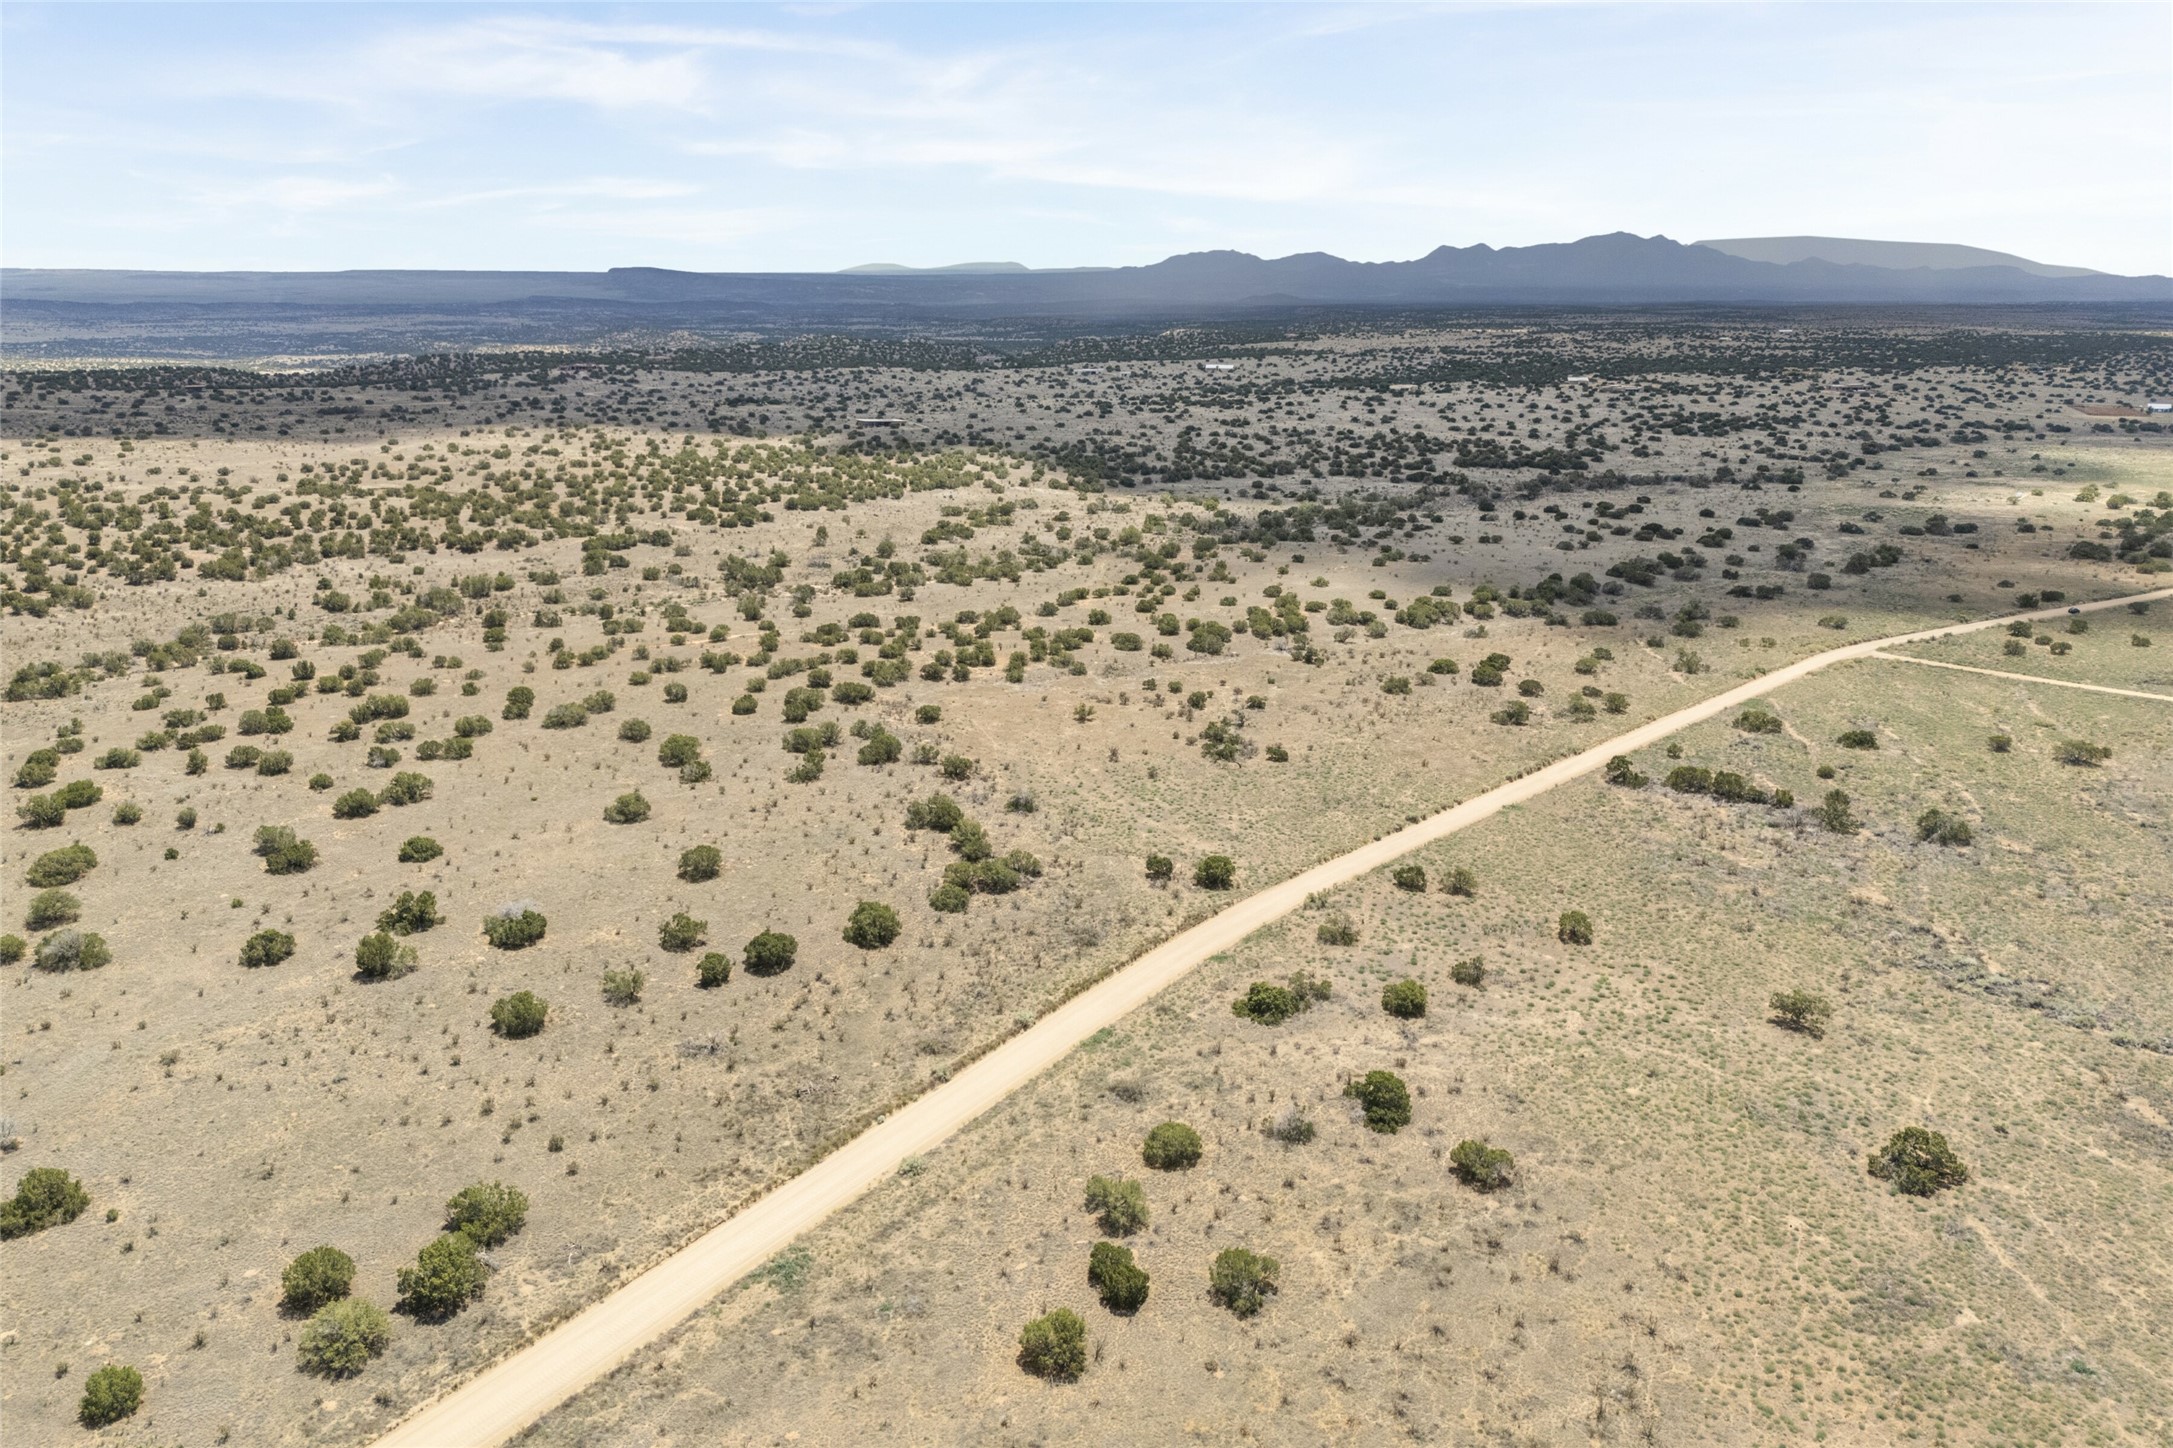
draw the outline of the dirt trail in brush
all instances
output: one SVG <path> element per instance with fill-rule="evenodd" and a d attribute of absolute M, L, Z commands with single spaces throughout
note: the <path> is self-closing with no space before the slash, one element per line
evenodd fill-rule
<path fill-rule="evenodd" d="M 1901 645 L 2001 626 L 2015 619 L 2057 619 L 2070 611 L 2059 606 L 1851 644 L 1808 657 L 1555 762 L 1244 898 L 1150 951 L 1020 1032 L 950 1080 L 870 1127 L 837 1151 L 466 1383 L 431 1401 L 378 1441 L 378 1448 L 487 1448 L 514 1436 L 664 1335 L 803 1234 L 892 1174 L 906 1158 L 931 1151 L 1103 1028 L 1113 1025 L 1200 964 L 1303 905 L 1308 896 L 1349 882 L 1403 856 L 1603 767 L 1609 757 L 1633 752 L 1818 671 Z M 2079 605 L 2084 613 L 2173 596 L 2171 588 Z"/>
<path fill-rule="evenodd" d="M 1873 656 L 1883 659 L 1975 674 L 1995 678 L 2042 684 L 2119 696 L 2173 702 L 2171 695 L 2045 677 L 1979 667 L 1877 651 Z"/>

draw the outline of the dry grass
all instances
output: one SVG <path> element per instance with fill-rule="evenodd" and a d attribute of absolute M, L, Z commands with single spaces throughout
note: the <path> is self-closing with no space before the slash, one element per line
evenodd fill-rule
<path fill-rule="evenodd" d="M 2173 1070 L 2167 1055 L 2117 1042 L 2173 1029 L 2156 982 L 2173 906 L 2168 737 L 2158 705 L 2060 694 L 2039 701 L 2059 731 L 2089 733 L 2117 751 L 2102 771 L 2068 770 L 2033 748 L 1989 757 L 1978 736 L 2011 705 L 2007 686 L 1967 679 L 1908 694 L 1871 663 L 1790 688 L 1773 703 L 1810 744 L 1705 725 L 1682 740 L 1686 760 L 1747 770 L 1807 793 L 1817 763 L 1835 761 L 1868 829 L 1835 837 L 1789 813 L 1582 782 L 1443 844 L 1424 863 L 1479 871 L 1477 900 L 1403 893 L 1377 877 L 1323 902 L 1358 919 L 1362 943 L 1344 952 L 1314 945 L 1305 915 L 1199 973 L 902 1179 L 807 1238 L 796 1286 L 749 1285 L 543 1425 L 539 1441 L 598 1443 L 882 1439 L 1085 1441 L 1147 1423 L 1200 1441 L 1825 1442 L 2159 1442 L 2173 1418 L 2164 1242 Z M 1083 1278 L 1094 1226 L 1077 1201 L 1086 1175 L 1145 1174 L 1156 1223 L 1137 1248 L 1154 1293 L 1135 1319 L 1101 1312 Z M 1926 1203 L 1893 1195 L 1864 1173 L 1864 1154 L 1900 1124 L 1943 1130 L 1975 1173 L 1967 1187 Z M 1088 1316 L 1095 1361 L 1077 1386 L 1045 1388 L 1010 1363 L 1018 1324 L 1056 1304 Z M 1281 1259 L 1284 1291 L 1260 1318 L 1241 1324 L 1205 1300 L 1207 1260 L 1237 1243 Z M 1272 1030 L 1229 1014 L 1245 983 L 1302 966 L 1332 974 L 1335 999 Z M 1340 1082 L 1376 1066 L 1402 1073 L 1418 1097 L 1413 1127 L 1391 1138 L 1364 1132 Z M 1485 1198 L 1454 1182 L 1442 1158 L 1458 1139 L 1482 1136 L 1517 1153 L 1516 1188 Z M 1173 1115 L 1202 1129 L 1208 1157 L 1182 1176 L 1139 1172 L 1140 1134 Z M 1766 996 L 1799 985 L 1836 1001 L 1833 1029 L 1814 1041 L 1768 1023 Z M 1982 822 L 1969 850 L 1915 844 L 1907 821 L 1936 798 Z M 1408 972 L 1428 982 L 1434 1009 L 1412 1026 L 1379 1013 L 1380 984 Z M 1295 1102 L 1320 1125 L 1311 1145 L 1284 1148 L 1258 1128 Z M 1591 949 L 1556 944 L 1555 914 L 1576 906 L 1597 921 Z M 1886 742 L 1876 754 L 1841 752 L 1824 741 L 1868 719 Z M 1452 986 L 1448 966 L 1472 954 L 1490 965 L 1483 991 Z"/>
<path fill-rule="evenodd" d="M 68 1227 L 7 1245 L 9 1432 L 36 1441 L 67 1427 L 84 1373 L 110 1358 L 150 1380 L 145 1430 L 178 1441 L 354 1441 L 606 1289 L 1082 982 L 1159 941 L 1217 899 L 1148 885 L 1147 853 L 1236 856 L 1242 889 L 1280 877 L 1548 759 L 1812 650 L 2001 605 L 2020 560 L 2077 597 L 2127 590 L 2133 575 L 2038 556 L 1989 528 L 1978 552 L 1941 540 L 1896 570 L 1771 602 L 1722 601 L 1716 582 L 1629 591 L 1615 628 L 1500 617 L 1328 642 L 1315 668 L 1242 636 L 1221 658 L 1115 653 L 1105 637 L 1140 626 L 1112 555 L 1015 584 L 929 585 L 910 603 L 818 592 L 811 618 L 770 601 L 794 656 L 802 629 L 865 610 L 931 623 L 1067 588 L 1107 589 L 1051 623 L 1108 607 L 1083 673 L 914 682 L 820 717 L 877 719 L 981 763 L 953 790 L 1002 847 L 1036 852 L 1043 880 L 958 918 L 925 905 L 948 856 L 901 829 L 905 802 L 938 787 L 931 770 L 862 768 L 841 752 L 818 783 L 786 782 L 782 680 L 752 717 L 733 716 L 746 668 L 632 682 L 632 647 L 592 668 L 543 665 L 546 639 L 599 642 L 600 621 L 568 607 L 555 628 L 528 624 L 554 566 L 574 600 L 653 611 L 637 643 L 693 661 L 704 645 L 669 645 L 653 610 L 670 596 L 753 644 L 716 575 L 725 553 L 795 559 L 792 583 L 850 547 L 913 539 L 955 495 L 912 495 L 735 531 L 682 527 L 683 556 L 662 546 L 596 580 L 570 540 L 522 553 L 344 560 L 232 585 L 104 586 L 90 612 L 7 619 L 10 660 L 75 659 L 232 609 L 311 639 L 319 574 L 358 597 L 379 576 L 419 588 L 498 567 L 519 576 L 505 652 L 488 651 L 475 618 L 428 630 L 422 662 L 394 656 L 378 692 L 430 675 L 437 692 L 413 700 L 418 740 L 477 712 L 495 724 L 468 762 L 420 763 L 434 797 L 363 820 L 330 818 L 330 800 L 383 785 L 361 745 L 327 741 L 352 700 L 311 693 L 289 706 L 291 773 L 186 775 L 175 750 L 92 770 L 159 715 L 130 707 L 148 681 L 118 676 L 64 700 L 7 704 L 9 769 L 79 718 L 91 747 L 64 760 L 61 779 L 93 778 L 107 796 L 58 830 L 8 831 L 0 876 L 77 839 L 99 852 L 80 885 L 85 926 L 111 942 L 115 962 L 95 974 L 8 979 L 10 1170 L 57 1164 L 82 1177 L 94 1209 Z M 1622 1214 L 1617 1182 L 1666 1175 L 1607 1134 L 1636 1123 L 1620 1072 L 1561 1068 L 1610 1038 L 1589 961 L 1573 963 L 1532 924 L 1604 888 L 1657 899 L 1688 879 L 1698 902 L 1729 901 L 1694 827 L 1742 834 L 1745 850 L 1797 837 L 1722 821 L 1717 807 L 1577 790 L 1469 837 L 1477 905 L 1391 895 L 1385 884 L 1350 898 L 1365 939 L 1334 959 L 1337 1000 L 1272 1035 L 1227 1013 L 1252 976 L 1324 962 L 1308 920 L 1255 942 L 811 1246 L 809 1350 L 855 1363 L 885 1342 L 921 1343 L 915 1386 L 854 1418 L 859 1370 L 807 1379 L 811 1421 L 875 1430 L 917 1413 L 930 1437 L 1085 1432 L 1077 1404 L 1134 1380 L 1195 1407 L 1203 1430 L 1362 1436 L 1392 1422 L 1438 1436 L 1510 1422 L 1567 1433 L 1603 1404 L 1609 1424 L 1696 1421 L 1734 1361 L 1683 1294 L 1751 1285 L 1729 1264 L 1654 1265 L 1681 1228 Z M 2029 847 L 2049 858 L 2039 903 L 1977 895 L 1984 959 L 2062 951 L 2058 1004 L 2106 1014 L 2096 1031 L 2016 1011 L 1976 979 L 1930 1001 L 1974 1025 L 1955 1048 L 1880 1045 L 1906 1077 L 2015 1034 L 2139 1061 L 2110 1035 L 2162 1031 L 2112 889 L 2066 853 L 2068 835 Z M 1213 1154 L 1177 1193 L 1157 1183 L 1156 1303 L 1137 1323 L 1096 1328 L 1127 1369 L 1098 1368 L 1071 1397 L 1023 1384 L 1007 1362 L 1019 1309 L 1043 1298 L 1084 1302 L 1075 1166 L 1121 1166 L 1138 1131 L 1183 1111 L 1210 1133 Z M 298 1326 L 275 1312 L 277 1273 L 328 1240 L 361 1264 L 357 1290 L 389 1303 L 394 1273 L 434 1232 L 453 1190 L 481 1178 L 517 1182 L 534 1200 L 526 1232 L 496 1252 L 480 1305 L 442 1326 L 401 1322 L 387 1358 L 329 1387 L 291 1371 Z M 1525 583 L 1664 547 L 1609 537 L 1562 553 L 1551 520 L 1498 521 L 1501 541 L 1375 567 L 1367 551 L 1322 543 L 1243 558 L 1175 611 L 1241 618 L 1271 584 L 1382 610 L 1440 584 Z M 1724 932 L 1688 895 L 1638 927 L 1646 969 L 1676 969 L 1668 1008 L 1631 1011 L 1639 1030 L 1677 1030 L 1633 1055 L 1682 1119 L 1667 1129 L 1721 1152 L 1739 1127 L 1735 1077 L 1708 1085 L 1724 1030 L 1700 991 L 1742 966 L 1673 963 L 1675 932 Z M 2045 829 L 2091 830 L 2164 817 L 2151 744 L 2117 703 L 2015 700 L 2002 685 L 1918 696 L 1983 699 L 1970 740 L 1999 724 L 2025 741 L 2001 769 L 2044 767 L 2036 745 L 2062 730 L 2117 747 L 2105 770 L 2049 772 L 2111 815 L 2047 809 Z M 203 432 L 142 443 L 67 442 L 136 493 L 184 468 L 256 483 L 311 460 L 369 450 L 319 421 L 319 436 L 253 442 Z M 1531 1193 L 1481 1202 L 1442 1187 L 1438 1108 L 1453 1098 L 1540 1168 Z M 710 922 L 709 950 L 780 928 L 800 939 L 791 973 L 703 992 L 656 927 L 675 911 Z M 1239 1239 L 1282 1255 L 1292 1277 L 1283 1299 L 1250 1332 L 1195 1300 L 1208 1244 Z M 1342 1073 L 1402 1057 L 1424 1095 L 1418 1126 L 1393 1140 L 1357 1132 L 1335 1095 Z M 434 889 L 447 923 L 413 939 L 421 969 L 363 985 L 355 943 L 401 890 Z M 1533 727 L 1485 722 L 1509 691 L 1427 680 L 1436 656 L 1470 664 L 1497 649 L 1540 681 Z M 1082 531 L 1194 505 L 1066 492 L 1004 467 L 1005 497 L 1071 513 Z M 778 1385 L 722 1370 L 736 1407 L 697 1395 L 684 1434 L 782 1421 Z M 1807 484 L 1790 505 L 1830 553 L 1836 529 L 1896 478 Z M 902 1201 L 955 1204 L 894 1227 L 898 1253 L 841 1279 L 839 1244 Z M 173 670 L 164 709 L 225 693 L 229 731 L 285 671 L 258 681 Z M 534 900 L 551 919 L 543 945 L 514 955 L 489 949 L 478 924 L 507 901 Z M 1412 967 L 1435 987 L 1436 1014 L 1414 1032 L 1371 1007 L 1381 979 Z M 287 824 L 316 843 L 311 873 L 275 878 L 249 852 L 259 824 Z M 1290 763 L 1203 758 L 1198 731 L 1236 709 L 1257 745 L 1281 744 Z M 503 1042 L 488 1031 L 492 999 L 525 987 L 552 1003 L 539 1037 Z M 894 903 L 903 941 L 864 956 L 838 938 L 862 897 Z M 2039 815 L 2038 800 L 1999 801 L 2003 774 L 1968 784 L 1987 807 L 1976 855 Z M 1748 505 L 1726 489 L 1661 488 L 1644 518 L 1695 531 L 1700 508 Z M 1293 1153 L 1250 1130 L 1295 1090 L 1324 1134 Z M 1669 637 L 1632 615 L 1689 598 L 1739 622 Z M 699 737 L 714 777 L 679 785 L 655 760 L 656 739 Z M 618 706 L 586 728 L 543 731 L 550 704 L 607 688 Z M 1485 950 L 1502 983 L 1455 1005 L 1448 963 Z M 1586 684 L 1629 695 L 1626 715 L 1574 723 L 1562 706 Z M 1745 1061 L 1793 1060 L 1754 1019 L 1726 1018 Z M 263 971 L 236 960 L 250 933 L 279 929 L 296 956 Z M 1994 505 L 1959 481 L 1888 518 Z M 649 982 L 638 1006 L 608 1007 L 605 969 L 641 967 Z M 1826 927 L 1777 938 L 1767 957 L 1825 962 Z M 684 848 L 713 843 L 726 858 L 719 880 L 679 882 Z M 1530 1306 L 1530 1283 L 1613 1294 L 1568 1311 Z M 476 417 L 404 424 L 399 444 L 447 443 Z M 603 808 L 632 787 L 654 806 L 645 824 L 604 823 Z M 783 1321 L 756 1288 L 716 1323 Z M 498 722 L 508 688 L 537 690 L 529 723 Z M 1802 772 L 1783 740 L 1758 740 L 1760 768 Z M 1902 767 L 1907 749 L 1839 761 L 1855 773 Z M 446 853 L 401 865 L 397 845 L 427 833 Z M 1480 532 L 1470 503 L 1444 502 L 1447 531 Z M 1678 842 L 1655 853 L 1621 849 L 1622 830 Z M 1300 1300 L 1340 1300 L 1336 1320 L 1299 1318 Z M 1134 1103 L 1103 1095 L 1104 1077 L 1143 1082 Z M 1958 973 L 1888 971 L 1922 992 Z M 638 575 L 683 561 L 694 587 Z M 1596 644 L 1615 658 L 1592 676 L 1572 672 Z M 987 529 L 976 547 L 1008 546 L 1026 526 Z M 324 670 L 361 652 L 306 644 Z M 647 720 L 646 744 L 621 742 L 616 725 Z"/>

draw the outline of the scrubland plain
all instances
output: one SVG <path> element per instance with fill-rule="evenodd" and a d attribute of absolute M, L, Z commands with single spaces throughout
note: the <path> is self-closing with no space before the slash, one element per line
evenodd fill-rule
<path fill-rule="evenodd" d="M 825 366 L 755 376 L 565 364 L 259 380 L 155 372 L 14 374 L 7 399 L 7 761 L 20 823 L 0 850 L 11 903 L 5 1161 L 79 1179 L 89 1208 L 6 1244 L 5 1413 L 31 1441 L 67 1439 L 95 1368 L 134 1366 L 143 1402 L 113 1433 L 162 1442 L 364 1441 L 1230 895 L 1192 883 L 1200 860 L 1228 856 L 1242 894 L 1561 755 L 1837 642 L 2157 584 L 2173 527 L 2160 434 L 2099 434 L 2069 405 L 2152 383 L 2150 352 L 1974 370 L 1947 357 L 1841 374 L 1646 372 L 1609 390 L 1529 378 L 1499 337 L 1452 335 L 1499 374 L 1389 383 L 1419 342 L 1345 337 L 1265 351 L 1241 385 L 1179 359 L 958 372 Z M 1573 785 L 1420 856 L 1424 890 L 1372 879 L 1251 940 L 880 1191 L 538 1432 L 572 1442 L 1091 1438 L 1107 1424 L 1265 1441 L 1606 1437 L 2150 1441 L 2166 1427 L 2163 1254 L 2170 1044 L 2156 940 L 2172 918 L 2163 705 L 1870 660 L 1775 692 L 1770 731 L 1712 722 L 1633 766 L 1646 785 Z M 2154 611 L 1921 646 L 1923 656 L 2145 690 L 2164 685 Z M 300 1371 L 308 1314 L 280 1308 L 282 1271 L 320 1243 L 353 1257 L 352 1297 L 408 1307 L 350 1373 Z M 400 1283 L 464 1186 L 495 1181 L 523 1194 L 523 1225 L 484 1244 L 480 1297 L 437 1313 Z M 1147 1303 L 1119 1318 L 1085 1286 L 1091 1174 L 1145 1181 Z M 1907 1124 L 1944 1131 L 1971 1180 L 1928 1203 L 1889 1194 L 1863 1160 Z M 1059 1305 L 1087 1320 L 1090 1363 L 1061 1387 L 1021 1373 L 1021 1326 Z M 1208 1263 L 1230 1245 L 1276 1258 L 1280 1289 L 1244 1321 L 1208 1300 Z M 1330 993 L 1275 1027 L 1230 1012 L 1248 986 L 1306 970 Z M 1411 1125 L 1371 1133 L 1340 1092 L 1376 1068 L 1410 1084 Z M 1514 1184 L 1479 1193 L 1446 1163 L 1467 1136 L 1514 1152 Z M 1139 1140 L 1168 1118 L 1202 1132 L 1198 1167 L 1150 1172 Z M 1767 997 L 1802 988 L 1833 1005 L 1822 1039 L 1773 1026 Z M 1735 772 L 1782 807 L 1668 789 L 1679 766 Z M 864 400 L 930 420 L 905 442 L 840 426 Z M 1423 1018 L 1384 1015 L 1382 988 L 1408 975 L 1427 987 Z M 500 949 L 485 926 L 533 910 L 541 940 Z M 862 901 L 896 913 L 896 938 L 846 934 Z M 1918 839 L 1931 808 L 1969 825 L 1967 846 Z M 493 1006 L 524 990 L 548 1005 L 538 1034 Z M 1262 1133 L 1295 1104 L 1317 1132 L 1301 1145 Z M 1831 832 L 1816 810 L 1838 788 L 1862 828 Z M 1061 418 L 1109 446 L 1039 447 Z M 1590 916 L 1589 947 L 1557 939 L 1570 910 Z"/>

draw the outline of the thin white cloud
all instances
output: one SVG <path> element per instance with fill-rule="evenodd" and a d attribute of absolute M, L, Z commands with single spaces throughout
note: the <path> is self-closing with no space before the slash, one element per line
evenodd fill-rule
<path fill-rule="evenodd" d="M 2173 198 L 2155 179 L 2173 167 L 2170 12 L 2143 7 L 1622 5 L 987 7 L 674 6 L 279 10 L 286 24 L 263 27 L 217 7 L 146 11 L 193 18 L 142 44 L 56 9 L 33 33 L 10 33 L 0 175 L 10 256 L 106 253 L 105 235 L 168 236 L 206 256 L 240 244 L 234 221 L 261 218 L 301 263 L 502 249 L 504 264 L 645 257 L 674 264 L 762 267 L 1008 255 L 1037 265 L 1140 260 L 1180 248 L 1325 249 L 1368 260 L 1418 254 L 1441 242 L 1521 244 L 1620 228 L 1682 236 L 1818 231 L 1974 241 L 2111 270 L 2169 269 Z M 82 175 L 127 175 L 126 197 L 81 186 Z"/>

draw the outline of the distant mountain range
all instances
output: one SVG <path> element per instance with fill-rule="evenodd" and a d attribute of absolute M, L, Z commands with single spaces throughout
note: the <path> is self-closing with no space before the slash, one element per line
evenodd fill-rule
<path fill-rule="evenodd" d="M 1954 270 L 1983 267 L 2008 267 L 2042 277 L 2089 277 L 2109 274 L 2086 268 L 2049 265 L 2006 253 L 1962 245 L 1801 236 L 1710 240 L 1693 243 L 1745 259 L 1785 265 L 1808 260 L 1891 269 L 1915 269 Z"/>
<path fill-rule="evenodd" d="M 839 273 L 706 273 L 629 266 L 602 272 L 423 271 L 177 272 L 8 268 L 0 271 L 0 294 L 15 325 L 124 320 L 147 309 L 171 318 L 175 309 L 266 320 L 280 309 L 446 315 L 479 310 L 536 317 L 622 315 L 628 323 L 825 322 L 939 316 L 1225 315 L 1296 306 L 1456 307 L 1507 304 L 1637 305 L 1675 303 L 1806 304 L 2173 303 L 2173 278 L 2116 276 L 1967 247 L 1809 237 L 1740 239 L 1693 244 L 1615 232 L 1571 242 L 1507 248 L 1444 246 L 1409 262 L 1363 263 L 1315 252 L 1267 259 L 1236 251 L 1193 252 L 1144 266 L 1035 270 L 1003 261 L 924 269 L 874 264 Z"/>

